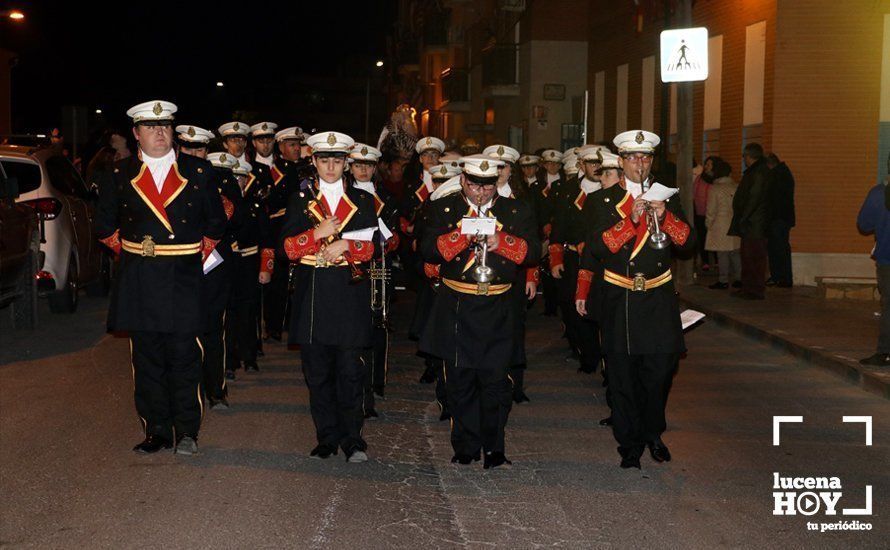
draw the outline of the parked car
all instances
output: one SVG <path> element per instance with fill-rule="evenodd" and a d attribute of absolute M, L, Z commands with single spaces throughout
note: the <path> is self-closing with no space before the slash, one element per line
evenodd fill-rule
<path fill-rule="evenodd" d="M 0 165 L 0 308 L 11 307 L 13 326 L 17 328 L 32 328 L 36 327 L 37 305 L 36 275 L 39 244 L 38 215 L 33 208 L 14 202 L 19 195 L 18 183 L 16 177 L 8 177 Z"/>
<path fill-rule="evenodd" d="M 99 294 L 106 293 L 110 285 L 111 260 L 94 234 L 93 221 L 96 196 L 88 188 L 72 164 L 57 149 L 7 145 L 0 147 L 0 164 L 8 175 L 17 179 L 21 193 L 18 202 L 33 206 L 41 212 L 50 213 L 55 204 L 44 199 L 56 199 L 59 209 L 54 218 L 41 220 L 42 231 L 36 280 L 39 294 L 48 298 L 50 309 L 54 313 L 73 312 L 77 309 L 79 290 L 84 287 Z"/>

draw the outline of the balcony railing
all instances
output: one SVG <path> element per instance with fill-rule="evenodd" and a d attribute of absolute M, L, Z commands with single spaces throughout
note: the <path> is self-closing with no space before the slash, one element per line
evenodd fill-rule
<path fill-rule="evenodd" d="M 517 65 L 518 46 L 514 44 L 498 44 L 483 53 L 483 69 L 482 78 L 483 86 L 505 86 L 518 84 Z"/>
<path fill-rule="evenodd" d="M 442 72 L 441 78 L 442 86 L 443 100 L 449 103 L 467 102 L 470 98 L 469 93 L 469 88 L 470 84 L 469 73 L 466 69 L 461 69 L 449 68 Z"/>

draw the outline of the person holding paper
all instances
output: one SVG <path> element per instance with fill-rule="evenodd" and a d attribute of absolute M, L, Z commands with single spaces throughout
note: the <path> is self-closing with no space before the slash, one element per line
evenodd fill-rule
<path fill-rule="evenodd" d="M 129 332 L 136 408 L 141 419 L 144 439 L 132 449 L 140 453 L 153 453 L 176 446 L 176 453 L 187 455 L 196 454 L 203 407 L 200 388 L 202 353 L 198 336 L 206 330 L 206 316 L 201 289 L 204 279 L 202 263 L 211 253 L 224 233 L 226 219 L 210 163 L 200 158 L 176 153 L 173 148 L 173 121 L 177 106 L 169 101 L 153 100 L 133 106 L 127 113 L 133 120 L 133 133 L 138 143 L 138 154 L 115 163 L 111 180 L 100 188 L 94 227 L 100 241 L 121 256 L 109 304 L 108 327 L 110 331 Z"/>
<path fill-rule="evenodd" d="M 350 185 L 344 177 L 347 156 L 355 142 L 350 136 L 337 132 L 320 132 L 306 139 L 312 151 L 312 161 L 318 172 L 318 178 L 290 197 L 279 245 L 290 260 L 301 264 L 293 297 L 289 342 L 300 346 L 302 368 L 310 397 L 310 409 L 315 426 L 318 445 L 310 453 L 310 457 L 325 459 L 342 449 L 350 463 L 367 462 L 367 444 L 362 436 L 364 367 L 361 360 L 362 350 L 372 345 L 369 279 L 361 277 L 362 265 L 371 260 L 374 250 L 372 239 L 378 225 L 373 195 Z"/>
<path fill-rule="evenodd" d="M 532 212 L 523 202 L 496 194 L 497 166 L 502 162 L 482 154 L 462 158 L 461 192 L 446 196 L 432 203 L 429 220 L 423 234 L 421 249 L 425 261 L 439 266 L 441 282 L 430 319 L 431 326 L 424 333 L 420 349 L 445 360 L 447 400 L 452 417 L 451 441 L 454 452 L 452 463 L 467 465 L 484 458 L 484 467 L 488 469 L 510 464 L 505 455 L 504 431 L 512 402 L 511 386 L 508 369 L 516 347 L 514 317 L 515 311 L 510 290 L 519 269 L 533 265 L 538 261 L 540 246 Z"/>
<path fill-rule="evenodd" d="M 614 437 L 618 442 L 622 468 L 640 468 L 640 458 L 647 445 L 655 462 L 669 461 L 672 457 L 661 436 L 666 428 L 665 411 L 668 384 L 680 354 L 685 350 L 678 303 L 672 279 L 671 264 L 676 254 L 687 254 L 694 250 L 694 234 L 682 211 L 679 200 L 667 198 L 669 191 L 660 191 L 650 179 L 650 171 L 655 148 L 660 141 L 657 135 L 640 129 L 618 134 L 614 141 L 619 151 L 619 161 L 624 173 L 624 183 L 602 191 L 587 246 L 603 266 L 603 279 L 600 311 L 603 349 L 607 357 Z M 658 216 L 661 230 L 670 238 L 670 246 L 658 249 L 650 245 L 650 216 Z M 651 200 L 644 199 L 644 191 L 654 190 Z"/>

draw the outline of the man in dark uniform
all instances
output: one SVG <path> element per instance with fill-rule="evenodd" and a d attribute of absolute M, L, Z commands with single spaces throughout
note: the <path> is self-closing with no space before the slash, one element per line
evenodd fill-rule
<path fill-rule="evenodd" d="M 615 139 L 625 177 L 623 186 L 614 186 L 607 190 L 594 217 L 596 221 L 587 242 L 593 254 L 602 262 L 603 272 L 601 323 L 604 350 L 608 358 L 609 385 L 612 399 L 613 434 L 618 442 L 622 468 L 640 468 L 640 458 L 647 445 L 655 462 L 668 461 L 672 458 L 660 435 L 666 430 L 665 407 L 669 381 L 680 354 L 685 351 L 677 297 L 672 280 L 671 263 L 676 253 L 687 253 L 694 250 L 694 237 L 676 196 L 671 200 L 648 200 L 643 196 L 653 183 L 649 177 L 655 148 L 661 140 L 651 132 L 635 130 L 617 135 Z M 663 248 L 653 247 L 654 217 L 658 218 L 660 229 L 668 238 Z"/>
<path fill-rule="evenodd" d="M 225 215 L 217 192 L 211 165 L 205 160 L 174 153 L 172 120 L 177 107 L 170 102 L 156 100 L 137 105 L 126 112 L 134 121 L 134 134 L 139 146 L 139 154 L 115 163 L 112 181 L 100 189 L 95 229 L 99 239 L 121 257 L 109 308 L 109 330 L 130 333 L 136 408 L 143 422 L 145 439 L 133 448 L 140 453 L 153 453 L 176 444 L 176 453 L 195 454 L 202 414 L 201 383 L 201 350 L 198 335 L 205 331 L 206 320 L 201 288 L 203 281 L 203 259 L 209 256 L 224 232 Z"/>
<path fill-rule="evenodd" d="M 229 172 L 228 176 L 214 168 L 216 191 L 219 195 L 223 205 L 227 222 L 224 234 L 215 250 L 223 261 L 205 274 L 202 289 L 207 319 L 206 331 L 200 336 L 203 353 L 203 371 L 202 388 L 212 410 L 219 408 L 228 409 L 225 369 L 225 341 L 224 337 L 225 313 L 231 289 L 231 261 L 233 257 L 231 250 L 234 226 L 238 221 L 233 221 L 234 207 L 233 201 L 237 200 L 238 192 L 237 185 Z M 213 135 L 210 131 L 191 125 L 178 125 L 176 129 L 180 154 L 189 154 L 206 160 L 209 142 Z"/>
<path fill-rule="evenodd" d="M 593 323 L 596 327 L 596 335 L 598 350 L 600 337 L 599 324 L 605 320 L 602 314 L 602 277 L 603 271 L 601 263 L 592 253 L 593 247 L 587 244 L 591 229 L 597 226 L 597 215 L 611 216 L 612 205 L 617 204 L 623 196 L 624 191 L 620 186 L 623 176 L 618 156 L 602 148 L 597 154 L 598 165 L 595 174 L 602 189 L 589 194 L 585 200 L 582 212 L 588 231 L 586 235 L 583 248 L 579 246 L 581 257 L 577 279 L 575 297 L 576 312 L 587 322 Z M 608 385 L 608 357 L 603 354 L 603 385 L 606 389 L 606 400 L 611 412 L 612 404 L 611 390 Z M 611 414 L 598 422 L 602 426 L 612 426 L 612 419 Z M 610 191 L 611 187 L 619 187 L 619 189 Z"/>
<path fill-rule="evenodd" d="M 361 433 L 364 418 L 362 408 L 364 369 L 361 358 L 362 350 L 371 346 L 370 284 L 366 277 L 361 279 L 361 265 L 373 258 L 372 236 L 378 225 L 373 195 L 347 184 L 344 175 L 347 154 L 355 143 L 351 137 L 337 132 L 322 132 L 306 139 L 313 152 L 313 163 L 318 171 L 318 180 L 291 196 L 282 235 L 282 246 L 290 261 L 300 261 L 300 272 L 294 297 L 289 342 L 300 345 L 303 372 L 310 394 L 310 407 L 316 428 L 318 445 L 310 453 L 311 457 L 326 458 L 337 453 L 338 446 L 344 451 L 349 462 L 365 462 L 367 445 Z"/>
<path fill-rule="evenodd" d="M 509 375 L 511 380 L 513 401 L 518 404 L 531 401 L 525 392 L 525 372 L 527 368 L 527 359 L 525 343 L 526 327 L 526 312 L 532 300 L 536 297 L 537 287 L 540 281 L 540 271 L 537 265 L 517 270 L 517 276 L 510 291 L 516 310 L 514 321 L 515 337 L 514 356 L 510 362 Z M 485 148 L 482 154 L 503 162 L 498 168 L 498 178 L 495 186 L 499 196 L 523 201 L 533 212 L 534 208 L 530 193 L 522 184 L 518 174 L 514 175 L 516 163 L 520 157 L 518 150 L 505 145 L 496 144 Z"/>
<path fill-rule="evenodd" d="M 257 371 L 257 355 L 259 340 L 257 331 L 261 299 L 261 285 L 269 284 L 275 263 L 275 236 L 271 233 L 269 221 L 265 206 L 245 194 L 245 190 L 252 175 L 252 165 L 234 159 L 231 168 L 237 183 L 240 196 L 238 211 L 240 222 L 231 247 L 234 257 L 232 263 L 233 287 L 227 315 L 227 372 L 234 372 L 242 362 L 246 372 Z"/>
<path fill-rule="evenodd" d="M 595 172 L 601 159 L 600 146 L 587 145 L 579 148 L 579 178 L 569 178 L 560 196 L 558 208 L 559 214 L 554 217 L 549 248 L 551 274 L 558 282 L 561 311 L 567 337 L 571 346 L 580 356 L 579 372 L 590 373 L 595 372 L 601 360 L 599 336 L 596 324 L 581 317 L 575 308 L 575 293 L 577 285 L 580 255 L 589 229 L 590 212 L 583 212 L 588 196 L 601 188 Z"/>
<path fill-rule="evenodd" d="M 541 163 L 534 182 L 529 186 L 537 206 L 536 211 L 536 217 L 540 230 L 540 234 L 545 244 L 549 244 L 553 218 L 553 194 L 561 179 L 565 177 L 562 171 L 562 164 L 563 156 L 562 152 L 552 149 L 546 149 L 541 154 Z M 558 304 L 558 286 L 549 269 L 548 254 L 543 258 L 542 291 L 544 302 L 544 314 L 548 316 L 557 316 Z"/>
<path fill-rule="evenodd" d="M 451 443 L 455 453 L 452 462 L 466 465 L 478 460 L 484 450 L 484 468 L 491 468 L 511 463 L 505 456 L 504 432 L 512 401 L 508 369 L 516 343 L 513 319 L 515 308 L 509 291 L 521 266 L 538 261 L 540 244 L 531 210 L 518 200 L 501 197 L 496 192 L 497 166 L 502 162 L 483 155 L 463 157 L 462 193 L 450 195 L 433 203 L 429 223 L 421 242 L 423 256 L 430 263 L 439 264 L 442 281 L 430 321 L 434 330 L 427 330 L 421 343 L 424 350 L 445 360 L 447 397 L 452 419 Z M 469 219 L 480 217 L 495 218 L 488 225 L 491 235 L 471 228 L 480 222 Z"/>
<path fill-rule="evenodd" d="M 352 185 L 374 196 L 375 213 L 378 221 L 378 228 L 373 239 L 375 249 L 369 273 L 372 287 L 372 296 L 370 306 L 372 310 L 372 337 L 373 345 L 363 351 L 363 359 L 366 369 L 364 388 L 364 418 L 374 418 L 378 416 L 375 406 L 375 395 L 383 398 L 387 378 L 388 364 L 389 338 L 388 316 L 394 289 L 391 278 L 392 268 L 392 255 L 400 242 L 393 230 L 398 222 L 399 212 L 394 200 L 379 182 L 376 176 L 377 163 L 383 154 L 377 149 L 364 143 L 356 143 L 349 155 L 349 163 Z"/>
<path fill-rule="evenodd" d="M 280 154 L 276 156 L 270 170 L 272 185 L 266 203 L 270 225 L 269 232 L 277 239 L 283 224 L 290 195 L 298 191 L 300 182 L 310 176 L 309 163 L 301 158 L 300 150 L 304 136 L 300 127 L 290 127 L 276 133 L 275 137 Z M 288 280 L 291 267 L 287 257 L 283 255 L 274 258 L 274 268 L 270 283 L 263 288 L 263 311 L 267 337 L 273 340 L 281 341 L 288 298 Z"/>

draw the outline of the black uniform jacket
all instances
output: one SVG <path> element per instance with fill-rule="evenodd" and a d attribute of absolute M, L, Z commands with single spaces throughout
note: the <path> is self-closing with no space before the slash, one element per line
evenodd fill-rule
<path fill-rule="evenodd" d="M 459 234 L 462 217 L 476 213 L 461 192 L 433 201 L 424 229 L 420 248 L 426 262 L 440 265 L 441 284 L 431 314 L 431 323 L 421 336 L 421 351 L 440 357 L 456 367 L 488 369 L 505 368 L 511 364 L 516 343 L 515 302 L 509 290 L 496 294 L 490 289 L 502 289 L 516 281 L 517 271 L 537 262 L 540 257 L 540 244 L 532 210 L 520 200 L 496 196 L 489 213 L 498 219 L 499 249 L 488 254 L 486 264 L 494 270 L 488 294 L 477 294 L 473 274 L 474 268 L 481 259 L 468 244 L 466 236 Z"/>
<path fill-rule="evenodd" d="M 649 244 L 648 224 L 642 219 L 636 226 L 629 217 L 634 198 L 619 185 L 614 185 L 590 202 L 596 206 L 595 222 L 585 246 L 601 263 L 603 271 L 602 298 L 600 316 L 603 349 L 606 353 L 617 352 L 632 354 L 665 353 L 681 353 L 685 348 L 679 313 L 679 306 L 672 279 L 659 286 L 646 282 L 646 290 L 635 291 L 610 283 L 610 275 L 617 275 L 628 280 L 640 277 L 650 280 L 663 280 L 669 275 L 673 258 L 677 253 L 688 253 L 694 246 L 694 235 L 682 211 L 679 198 L 667 200 L 665 218 L 661 228 L 671 239 L 671 246 L 660 250 L 652 248 Z"/>
<path fill-rule="evenodd" d="M 208 316 L 208 323 L 214 323 L 219 324 L 222 312 L 226 309 L 232 287 L 232 280 L 235 269 L 236 254 L 232 250 L 232 245 L 237 240 L 236 233 L 242 222 L 241 209 L 241 191 L 236 179 L 231 171 L 214 167 L 217 185 L 216 190 L 222 202 L 227 221 L 224 234 L 215 249 L 224 261 L 205 275 L 202 290 L 204 297 L 205 309 Z M 221 326 L 215 327 L 208 325 L 208 331 L 221 330 Z"/>
<path fill-rule="evenodd" d="M 100 189 L 99 204 L 95 220 L 97 237 L 115 250 L 120 250 L 123 241 L 140 244 L 149 254 L 153 245 L 190 245 L 202 243 L 206 253 L 224 235 L 226 218 L 217 190 L 216 174 L 208 161 L 180 153 L 167 177 L 162 192 L 158 192 L 147 166 L 135 156 L 116 162 L 112 180 Z M 173 333 L 199 333 L 204 331 L 206 323 L 201 288 L 203 283 L 202 254 L 143 256 L 142 252 L 130 252 L 124 247 L 111 298 L 108 320 L 110 331 L 153 331 Z"/>
<path fill-rule="evenodd" d="M 351 271 L 344 260 L 328 267 L 319 266 L 317 256 L 321 243 L 314 240 L 312 233 L 314 228 L 330 210 L 314 200 L 310 191 L 307 187 L 291 195 L 284 224 L 279 241 L 279 249 L 292 261 L 300 263 L 296 286 L 291 303 L 291 327 L 297 327 L 289 333 L 290 344 L 318 344 L 345 347 L 366 347 L 371 345 L 370 286 L 368 279 L 351 285 Z M 341 233 L 378 227 L 373 195 L 352 186 L 349 179 L 344 177 L 344 193 L 335 212 L 341 223 Z M 350 241 L 350 257 L 360 267 L 371 259 L 374 245 L 369 241 Z M 321 192 L 315 189 L 321 201 Z"/>

